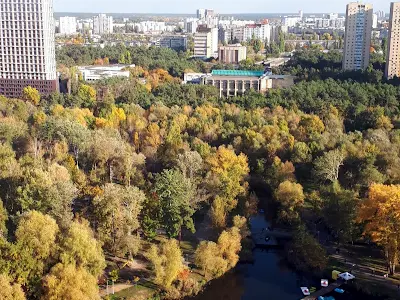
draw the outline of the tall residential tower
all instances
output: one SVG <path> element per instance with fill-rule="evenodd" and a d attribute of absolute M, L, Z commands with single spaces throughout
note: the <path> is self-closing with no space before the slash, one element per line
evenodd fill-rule
<path fill-rule="evenodd" d="M 10 97 L 20 97 L 25 86 L 31 86 L 39 90 L 40 93 L 47 94 L 57 90 L 57 82 L 56 71 L 53 5 L 53 0 L 0 0 L 0 94 Z"/>
<path fill-rule="evenodd" d="M 388 47 L 387 51 L 385 76 L 387 79 L 391 79 L 395 77 L 400 77 L 400 1 L 395 3 L 391 3 L 389 26 Z"/>
<path fill-rule="evenodd" d="M 343 70 L 362 70 L 367 68 L 369 64 L 371 39 L 373 15 L 373 9 L 371 4 L 363 4 L 359 2 L 355 2 L 347 5 L 346 20 L 346 25 L 345 40 L 343 60 Z"/>

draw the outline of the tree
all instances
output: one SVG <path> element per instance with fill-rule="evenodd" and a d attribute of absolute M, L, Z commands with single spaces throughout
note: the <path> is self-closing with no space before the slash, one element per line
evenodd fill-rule
<path fill-rule="evenodd" d="M 234 151 L 223 146 L 220 146 L 215 154 L 209 156 L 206 161 L 210 169 L 209 179 L 212 184 L 213 185 L 217 195 L 227 200 L 226 207 L 228 212 L 235 208 L 237 204 L 236 196 L 243 195 L 247 192 L 247 183 L 245 182 L 245 178 L 248 174 L 249 170 L 247 158 L 244 154 L 236 155 Z"/>
<path fill-rule="evenodd" d="M 241 249 L 241 238 L 240 231 L 237 227 L 233 227 L 228 230 L 222 232 L 218 239 L 218 246 L 221 252 L 222 257 L 224 257 L 228 264 L 228 269 L 234 268 L 239 260 L 239 253 Z"/>
<path fill-rule="evenodd" d="M 83 268 L 78 268 L 71 264 L 66 265 L 62 264 L 58 264 L 53 267 L 48 275 L 43 278 L 43 288 L 44 292 L 42 298 L 44 300 L 72 299 L 93 300 L 100 300 L 96 278 Z"/>
<path fill-rule="evenodd" d="M 96 98 L 96 90 L 92 87 L 88 85 L 82 84 L 79 87 L 78 92 L 78 96 L 83 102 L 85 107 L 89 107 L 95 102 Z"/>
<path fill-rule="evenodd" d="M 280 211 L 280 218 L 285 221 L 291 222 L 299 218 L 298 211 L 303 205 L 305 197 L 303 192 L 303 188 L 300 184 L 289 181 L 285 181 L 280 184 L 275 192 L 275 197 L 278 202 L 281 206 Z"/>
<path fill-rule="evenodd" d="M 220 251 L 219 247 L 216 243 L 208 241 L 202 241 L 197 248 L 195 254 L 195 264 L 203 270 L 206 279 L 210 280 L 214 278 L 217 278 L 221 276 L 226 272 L 228 268 L 228 264 L 226 260 L 220 255 Z"/>
<path fill-rule="evenodd" d="M 152 264 L 155 272 L 155 282 L 160 285 L 166 290 L 170 288 L 173 281 L 177 278 L 180 273 L 184 268 L 182 262 L 183 260 L 182 253 L 177 240 L 173 239 L 164 241 L 159 247 L 153 244 L 148 252 L 146 256 Z"/>
<path fill-rule="evenodd" d="M 88 222 L 84 221 L 80 222 L 74 220 L 71 224 L 66 233 L 61 237 L 60 248 L 60 257 L 61 261 L 65 266 L 70 264 L 79 268 L 83 268 L 89 272 L 89 273 L 97 278 L 101 275 L 106 265 L 105 262 L 105 258 L 99 242 L 95 238 L 92 231 L 89 226 Z"/>
<path fill-rule="evenodd" d="M 194 187 L 190 180 L 185 177 L 178 169 L 165 169 L 163 172 L 156 175 L 154 187 L 154 191 L 160 202 L 162 225 L 166 230 L 169 237 L 176 237 L 180 235 L 182 226 L 184 226 L 194 232 L 194 226 L 192 216 L 194 212 L 191 202 L 195 194 Z"/>
<path fill-rule="evenodd" d="M 37 284 L 50 267 L 56 258 L 57 250 L 56 238 L 59 232 L 59 228 L 54 219 L 47 215 L 44 215 L 36 211 L 31 211 L 22 216 L 15 233 L 16 243 L 9 245 L 8 256 L 10 260 L 10 274 L 16 279 L 18 283 L 23 284 L 26 288 L 28 295 L 35 294 L 39 288 Z"/>
<path fill-rule="evenodd" d="M 55 218 L 61 226 L 67 226 L 72 218 L 72 203 L 76 196 L 77 190 L 71 180 L 68 170 L 64 167 L 54 163 L 48 167 L 48 170 L 43 170 L 33 165 L 28 164 L 23 167 L 22 178 L 21 183 L 17 189 L 16 209 L 21 212 L 25 212 L 31 210 L 37 210 L 43 213 L 49 214 Z"/>
<path fill-rule="evenodd" d="M 59 232 L 59 228 L 54 219 L 47 215 L 44 215 L 36 211 L 31 211 L 22 216 L 15 233 L 16 242 L 19 247 L 24 250 L 29 252 L 37 261 L 37 269 L 43 269 L 46 261 L 47 263 L 55 254 L 57 249 L 56 238 Z"/>
<path fill-rule="evenodd" d="M 196 151 L 187 151 L 182 154 L 178 154 L 178 156 L 176 162 L 178 167 L 185 176 L 190 179 L 195 179 L 203 169 L 203 160 L 199 153 Z"/>
<path fill-rule="evenodd" d="M 23 89 L 23 99 L 30 102 L 36 106 L 39 105 L 40 101 L 40 94 L 38 90 L 29 86 L 28 86 Z"/>
<path fill-rule="evenodd" d="M 236 227 L 233 227 L 222 232 L 219 237 L 217 243 L 206 241 L 202 241 L 197 248 L 195 254 L 195 262 L 203 271 L 206 278 L 210 279 L 219 277 L 232 268 L 235 267 L 239 259 L 239 253 L 241 249 L 241 237 L 240 229 Z M 242 220 L 237 218 L 235 222 L 239 225 L 243 225 Z"/>
<path fill-rule="evenodd" d="M 328 190 L 324 195 L 324 199 L 323 216 L 327 225 L 341 242 L 347 242 L 352 241 L 355 231 L 356 219 L 357 215 L 356 212 L 359 200 L 358 201 L 357 195 L 354 191 L 346 190 L 341 187 L 338 182 L 335 182 Z"/>
<path fill-rule="evenodd" d="M 124 186 L 116 184 L 106 184 L 103 189 L 103 193 L 96 197 L 93 201 L 97 223 L 97 229 L 100 240 L 104 242 L 106 247 L 115 253 L 119 253 L 123 255 L 129 253 L 130 256 L 136 255 L 139 245 L 139 241 L 135 234 L 139 227 L 139 215 L 146 198 L 143 192 L 136 187 L 132 186 Z"/>
<path fill-rule="evenodd" d="M 12 284 L 10 283 L 10 279 L 5 275 L 4 274 L 0 274 L 0 299 L 5 300 L 25 300 L 26 298 L 24 293 L 20 285 L 18 284 Z"/>
<path fill-rule="evenodd" d="M 308 233 L 304 227 L 299 227 L 296 231 L 293 236 L 293 240 L 289 243 L 286 250 L 287 256 L 288 261 L 293 265 L 299 270 L 304 271 L 322 271 L 326 267 L 327 261 L 327 257 L 326 252 L 322 246 Z"/>
<path fill-rule="evenodd" d="M 334 182 L 338 180 L 339 176 L 339 172 L 340 168 L 343 164 L 345 156 L 340 149 L 336 149 L 325 153 L 314 161 L 314 167 L 315 175 L 317 176 L 317 180 Z"/>
<path fill-rule="evenodd" d="M 400 200 L 400 185 L 394 185 L 372 184 L 369 189 L 368 195 L 368 199 L 362 203 L 358 213 L 358 221 L 366 223 L 364 231 L 364 234 L 370 236 L 373 241 L 384 248 L 387 263 L 390 274 L 395 274 L 395 267 L 398 261 L 400 248 L 400 208 L 398 204 Z"/>
<path fill-rule="evenodd" d="M 227 216 L 226 200 L 225 200 L 219 196 L 216 196 L 216 197 L 212 203 L 210 211 L 210 216 L 214 227 L 217 228 L 224 228 L 226 225 L 226 214 Z"/>
<path fill-rule="evenodd" d="M 256 54 L 260 52 L 263 46 L 263 44 L 261 40 L 257 39 L 253 39 L 251 42 L 253 49 Z"/>

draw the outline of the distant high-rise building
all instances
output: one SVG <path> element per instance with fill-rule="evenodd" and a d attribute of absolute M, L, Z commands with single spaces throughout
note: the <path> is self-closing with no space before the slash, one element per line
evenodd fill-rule
<path fill-rule="evenodd" d="M 201 20 L 205 19 L 206 15 L 206 9 L 198 9 L 197 12 L 197 18 Z"/>
<path fill-rule="evenodd" d="M 384 19 L 386 15 L 384 11 L 377 11 L 376 13 L 378 17 L 378 19 Z"/>
<path fill-rule="evenodd" d="M 373 9 L 371 4 L 363 4 L 359 2 L 355 2 L 347 5 L 346 18 L 345 43 L 344 44 L 343 67 L 344 70 L 362 70 L 367 68 L 369 64 L 370 54 L 371 37 L 372 29 Z"/>
<path fill-rule="evenodd" d="M 247 57 L 247 47 L 240 44 L 235 45 L 221 46 L 219 49 L 219 53 L 218 57 L 220 62 L 227 64 L 237 64 L 241 61 L 246 59 Z"/>
<path fill-rule="evenodd" d="M 385 74 L 386 78 L 391 79 L 395 77 L 400 77 L 400 21 L 399 23 L 400 15 L 400 1 L 395 3 L 391 3 L 390 16 L 389 22 L 388 45 L 386 61 L 386 67 Z"/>
<path fill-rule="evenodd" d="M 194 57 L 205 58 L 217 57 L 218 53 L 218 28 L 209 28 L 205 26 L 199 26 L 196 33 L 194 35 Z"/>
<path fill-rule="evenodd" d="M 93 20 L 93 33 L 98 35 L 102 35 L 109 34 L 113 33 L 113 18 L 112 16 L 108 16 L 105 14 L 98 14 L 100 15 L 94 17 Z"/>
<path fill-rule="evenodd" d="M 303 19 L 303 10 L 299 10 L 299 15 L 300 19 Z"/>
<path fill-rule="evenodd" d="M 1 19 L 0 26 L 0 94 L 10 97 L 20 97 L 24 88 L 28 86 L 35 88 L 42 94 L 48 94 L 57 90 L 56 62 L 55 57 L 55 37 L 53 11 L 53 0 L 2 0 L 0 3 Z"/>
<path fill-rule="evenodd" d="M 373 14 L 372 27 L 374 29 L 376 29 L 378 26 L 378 18 L 377 14 Z"/>
<path fill-rule="evenodd" d="M 71 17 L 65 16 L 67 17 L 60 17 L 60 26 L 59 30 L 61 34 L 69 35 L 76 34 L 77 32 L 77 26 L 76 17 Z"/>
<path fill-rule="evenodd" d="M 215 11 L 212 9 L 206 9 L 205 14 L 206 18 L 211 18 L 215 17 Z"/>

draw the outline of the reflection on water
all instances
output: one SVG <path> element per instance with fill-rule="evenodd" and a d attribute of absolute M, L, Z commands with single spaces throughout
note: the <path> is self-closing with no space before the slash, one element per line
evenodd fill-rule
<path fill-rule="evenodd" d="M 301 298 L 301 292 L 299 287 L 297 274 L 287 268 L 280 258 L 278 253 L 269 251 L 255 250 L 254 253 L 255 264 L 250 264 L 238 265 L 235 270 L 227 274 L 221 278 L 213 281 L 205 290 L 202 294 L 192 299 L 199 300 L 209 300 L 213 299 L 224 300 L 251 300 L 266 299 L 293 300 Z M 253 233 L 258 233 L 269 226 L 263 215 L 257 215 L 251 219 L 251 229 Z"/>
<path fill-rule="evenodd" d="M 254 253 L 255 264 L 240 264 L 231 272 L 218 279 L 212 281 L 202 294 L 189 299 L 192 300 L 291 300 L 297 300 L 303 297 L 299 286 L 318 286 L 318 280 L 300 277 L 293 270 L 289 269 L 285 262 L 276 251 L 269 251 L 255 250 Z M 342 287 L 347 291 L 342 295 L 332 293 L 336 300 L 384 300 L 390 298 L 382 297 L 366 296 L 346 285 Z M 262 229 L 269 226 L 263 215 L 257 215 L 251 219 L 251 229 L 253 234 L 259 234 Z"/>

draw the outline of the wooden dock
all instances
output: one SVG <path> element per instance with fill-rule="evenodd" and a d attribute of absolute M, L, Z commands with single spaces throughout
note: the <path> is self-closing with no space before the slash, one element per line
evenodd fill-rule
<path fill-rule="evenodd" d="M 327 287 L 321 289 L 313 293 L 309 296 L 307 296 L 301 299 L 302 300 L 314 300 L 318 298 L 319 296 L 323 296 L 332 292 L 337 288 L 338 288 L 346 282 L 342 279 L 338 279 L 338 280 L 334 282 Z"/>

